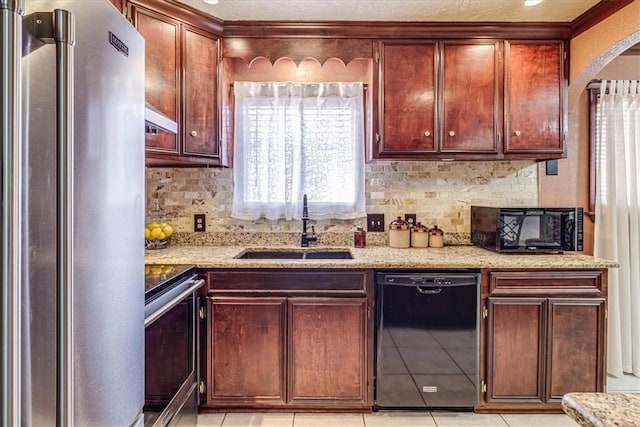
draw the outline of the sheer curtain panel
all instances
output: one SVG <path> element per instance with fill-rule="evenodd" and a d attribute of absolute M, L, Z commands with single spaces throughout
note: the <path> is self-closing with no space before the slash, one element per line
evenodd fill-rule
<path fill-rule="evenodd" d="M 608 333 L 608 373 L 619 377 L 625 372 L 640 376 L 640 169 L 640 86 L 637 81 L 602 81 L 597 112 L 596 160 L 597 164 L 595 243 L 593 255 L 618 261 L 621 268 L 609 270 Z"/>
<path fill-rule="evenodd" d="M 348 219 L 366 216 L 364 192 L 364 100 L 362 83 L 323 83 L 235 82 L 234 87 L 235 102 L 234 187 L 232 217 L 251 221 L 263 217 L 269 219 L 301 219 L 303 194 L 308 194 L 310 219 Z"/>

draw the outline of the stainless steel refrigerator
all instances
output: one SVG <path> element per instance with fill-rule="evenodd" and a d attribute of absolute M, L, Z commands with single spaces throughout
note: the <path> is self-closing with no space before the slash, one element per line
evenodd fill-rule
<path fill-rule="evenodd" d="M 143 424 L 144 374 L 144 249 L 142 233 L 144 222 L 144 40 L 108 0 L 74 1 L 0 0 L 0 23 L 2 103 L 1 115 L 2 155 L 2 318 L 1 328 L 2 350 L 0 425 L 7 426 L 123 426 Z"/>

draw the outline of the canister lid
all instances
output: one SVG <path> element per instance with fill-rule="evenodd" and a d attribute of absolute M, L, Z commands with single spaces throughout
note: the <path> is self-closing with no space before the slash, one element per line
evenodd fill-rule
<path fill-rule="evenodd" d="M 412 229 L 413 232 L 424 233 L 428 232 L 428 231 L 427 227 L 422 224 L 420 223 L 422 222 L 417 222 L 415 226 Z"/>
<path fill-rule="evenodd" d="M 443 235 L 444 233 L 442 229 L 438 228 L 437 224 L 436 226 L 435 224 L 433 227 L 429 229 L 429 234 L 432 235 Z"/>
<path fill-rule="evenodd" d="M 397 218 L 390 223 L 390 229 L 393 230 L 408 230 L 410 225 L 399 216 Z"/>

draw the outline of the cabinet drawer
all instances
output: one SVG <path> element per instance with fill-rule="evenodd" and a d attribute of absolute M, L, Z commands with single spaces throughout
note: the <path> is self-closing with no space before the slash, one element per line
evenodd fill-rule
<path fill-rule="evenodd" d="M 489 292 L 491 296 L 507 295 L 511 296 L 520 295 L 539 295 L 543 296 L 562 295 L 603 296 L 607 293 L 602 270 L 566 270 L 564 271 L 492 271 L 489 275 Z"/>
<path fill-rule="evenodd" d="M 272 272 L 263 270 L 216 270 L 208 273 L 209 285 L 209 291 L 213 293 L 236 294 L 240 293 L 259 294 L 270 294 L 305 295 L 310 293 L 316 294 L 359 295 L 366 295 L 367 273 L 363 270 L 354 270 L 350 271 L 340 270 L 301 270 L 276 271 Z"/>

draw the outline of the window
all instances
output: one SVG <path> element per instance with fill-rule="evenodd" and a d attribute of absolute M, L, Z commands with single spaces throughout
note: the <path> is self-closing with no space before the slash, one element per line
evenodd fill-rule
<path fill-rule="evenodd" d="M 366 216 L 364 192 L 364 104 L 362 83 L 268 83 L 238 82 L 234 84 L 235 106 L 234 189 L 232 217 L 248 220 L 264 217 L 268 219 L 299 219 L 302 214 L 302 200 L 304 193 L 308 195 L 310 217 L 314 219 L 348 219 Z"/>

